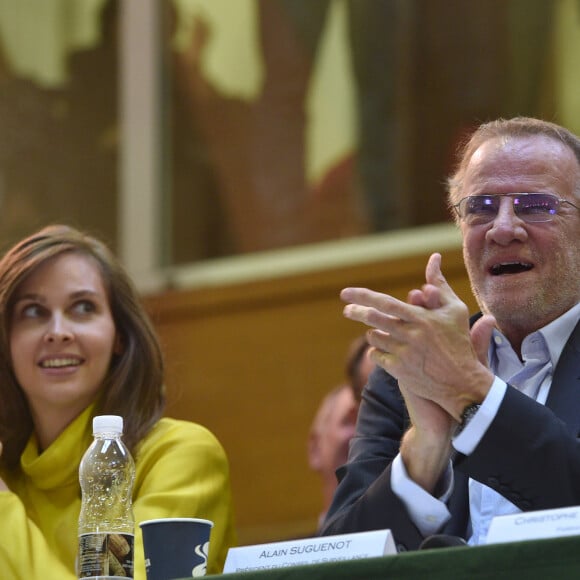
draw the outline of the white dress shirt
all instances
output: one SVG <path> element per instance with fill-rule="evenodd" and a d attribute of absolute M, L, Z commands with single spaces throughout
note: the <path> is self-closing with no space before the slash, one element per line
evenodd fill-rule
<path fill-rule="evenodd" d="M 522 344 L 522 363 L 506 338 L 498 331 L 494 331 L 489 351 L 489 364 L 496 377 L 480 408 L 468 424 L 453 441 L 453 448 L 465 455 L 469 455 L 477 446 L 495 417 L 509 384 L 544 405 L 550 389 L 553 370 L 557 364 L 561 353 L 580 317 L 580 303 L 549 324 L 526 337 Z M 425 537 L 436 532 L 451 518 L 446 503 L 453 490 L 453 472 L 450 464 L 444 477 L 444 493 L 439 499 L 431 495 L 409 478 L 399 453 L 393 462 L 391 477 L 391 485 L 394 492 L 404 503 L 412 520 Z M 505 498 L 481 483 L 470 480 L 469 490 L 470 500 L 470 514 L 473 532 L 468 541 L 472 545 L 484 544 L 492 518 L 498 515 L 516 513 L 520 510 Z"/>

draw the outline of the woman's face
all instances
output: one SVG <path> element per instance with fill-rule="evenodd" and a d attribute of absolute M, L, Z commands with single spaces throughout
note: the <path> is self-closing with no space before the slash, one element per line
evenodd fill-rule
<path fill-rule="evenodd" d="M 28 276 L 16 291 L 11 316 L 9 339 L 14 373 L 28 400 L 35 422 L 52 417 L 59 417 L 68 422 L 85 409 L 95 398 L 109 369 L 112 356 L 118 344 L 117 335 L 107 295 L 99 268 L 93 258 L 79 253 L 64 253 L 49 260 Z"/>

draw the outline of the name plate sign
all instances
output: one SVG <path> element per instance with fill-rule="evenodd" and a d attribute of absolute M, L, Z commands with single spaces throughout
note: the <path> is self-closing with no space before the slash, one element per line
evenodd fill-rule
<path fill-rule="evenodd" d="M 490 544 L 539 539 L 543 539 L 575 535 L 580 535 L 580 506 L 520 513 L 515 515 L 497 516 L 492 520 L 488 534 L 486 543 Z"/>
<path fill-rule="evenodd" d="M 230 548 L 227 555 L 223 573 L 230 573 L 263 570 L 313 564 L 360 559 L 383 556 L 397 553 L 392 534 L 390 530 L 374 531 L 304 539 Z"/>

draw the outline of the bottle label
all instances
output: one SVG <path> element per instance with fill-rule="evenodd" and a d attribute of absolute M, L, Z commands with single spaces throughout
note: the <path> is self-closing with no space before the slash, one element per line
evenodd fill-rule
<path fill-rule="evenodd" d="M 79 536 L 79 578 L 104 577 L 111 579 L 119 579 L 134 578 L 134 534 L 104 533 L 83 534 Z"/>

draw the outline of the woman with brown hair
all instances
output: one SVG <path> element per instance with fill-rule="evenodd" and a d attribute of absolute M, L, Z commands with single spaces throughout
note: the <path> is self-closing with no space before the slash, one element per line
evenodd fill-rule
<path fill-rule="evenodd" d="M 136 461 L 136 476 L 133 495 L 136 522 L 159 517 L 199 517 L 214 521 L 207 573 L 220 572 L 228 549 L 235 541 L 228 461 L 220 444 L 209 431 L 197 424 L 162 417 L 164 408 L 163 361 L 158 341 L 128 276 L 105 244 L 68 226 L 50 226 L 14 245 L 0 262 L 0 502 L 2 545 L 0 549 L 0 569 L 16 578 L 76 579 L 77 521 L 80 509 L 79 462 L 92 439 L 92 418 L 103 413 L 124 416 L 124 438 Z M 141 533 L 136 525 L 135 558 L 135 579 L 145 579 Z"/>

